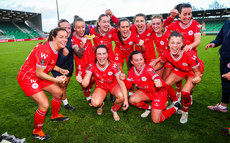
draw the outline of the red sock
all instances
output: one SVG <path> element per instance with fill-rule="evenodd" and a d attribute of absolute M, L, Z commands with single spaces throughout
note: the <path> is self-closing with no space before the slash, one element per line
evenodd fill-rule
<path fill-rule="evenodd" d="M 43 111 L 38 108 L 36 112 L 35 113 L 34 119 L 35 133 L 40 131 L 42 129 L 45 117 L 47 111 Z"/>
<path fill-rule="evenodd" d="M 149 109 L 149 105 L 147 103 L 143 102 L 138 102 L 140 103 L 130 103 L 130 104 L 139 108 L 142 109 L 146 110 Z"/>
<path fill-rule="evenodd" d="M 176 109 L 173 107 L 167 110 L 163 110 L 162 114 L 160 118 L 160 122 L 162 122 L 166 119 L 168 118 L 176 112 Z"/>
<path fill-rule="evenodd" d="M 83 94 L 84 94 L 86 98 L 90 97 L 90 90 L 87 88 L 82 88 Z"/>
<path fill-rule="evenodd" d="M 177 92 L 181 92 L 182 82 L 183 81 L 180 81 L 176 83 L 176 88 Z"/>
<path fill-rule="evenodd" d="M 176 95 L 176 93 L 174 89 L 171 85 L 167 85 L 166 83 L 166 86 L 169 96 L 172 101 L 178 101 L 178 99 Z"/>
<path fill-rule="evenodd" d="M 130 92 L 134 92 L 135 85 L 133 83 L 129 91 Z"/>
<path fill-rule="evenodd" d="M 183 110 L 184 112 L 188 112 L 189 108 L 191 104 L 191 98 L 190 93 L 182 91 L 182 96 Z"/>
<path fill-rule="evenodd" d="M 56 99 L 58 98 L 53 97 L 51 103 L 52 112 L 52 116 L 54 117 L 58 116 L 59 111 L 61 104 L 61 99 Z"/>
<path fill-rule="evenodd" d="M 115 104 L 112 106 L 112 110 L 115 112 L 116 112 L 122 107 L 119 105 Z"/>

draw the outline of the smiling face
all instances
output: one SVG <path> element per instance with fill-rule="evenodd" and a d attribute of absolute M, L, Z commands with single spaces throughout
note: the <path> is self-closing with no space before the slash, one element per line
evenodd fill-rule
<path fill-rule="evenodd" d="M 136 27 L 138 32 L 144 31 L 143 30 L 146 24 L 145 18 L 142 16 L 137 16 L 135 19 L 134 23 Z"/>
<path fill-rule="evenodd" d="M 180 16 L 181 21 L 184 25 L 188 25 L 190 23 L 192 16 L 192 8 L 188 7 L 183 8 L 181 9 L 181 13 L 179 13 L 179 18 Z"/>
<path fill-rule="evenodd" d="M 122 38 L 127 38 L 129 36 L 130 30 L 130 26 L 129 21 L 123 21 L 119 24 L 121 25 L 118 27 L 119 32 L 120 31 Z"/>
<path fill-rule="evenodd" d="M 181 48 L 183 45 L 183 41 L 182 37 L 174 36 L 172 36 L 169 40 L 168 44 L 170 49 L 170 53 L 171 52 L 173 56 L 179 56 L 181 52 Z"/>
<path fill-rule="evenodd" d="M 68 33 L 67 37 L 69 38 L 69 37 L 71 33 L 71 27 L 70 23 L 66 22 L 62 22 L 61 24 L 60 22 L 60 27 L 64 28 L 67 32 Z"/>
<path fill-rule="evenodd" d="M 85 30 L 85 22 L 83 21 L 76 21 L 75 24 L 74 29 L 76 32 L 77 36 L 82 37 L 84 36 Z"/>
<path fill-rule="evenodd" d="M 106 49 L 104 48 L 98 48 L 96 52 L 96 58 L 98 62 L 99 65 L 103 67 L 105 66 L 108 60 L 108 53 Z"/>
<path fill-rule="evenodd" d="M 53 37 L 53 42 L 55 46 L 56 44 L 55 49 L 55 50 L 59 50 L 63 48 L 65 48 L 68 38 L 67 36 L 68 36 L 67 32 L 63 30 L 60 31 L 59 30 L 56 36 L 57 37 Z"/>
<path fill-rule="evenodd" d="M 155 32 L 159 34 L 161 33 L 163 26 L 162 20 L 158 18 L 154 18 L 153 20 L 152 18 L 152 27 L 154 31 Z"/>
<path fill-rule="evenodd" d="M 140 53 L 136 54 L 135 53 L 132 57 L 132 58 L 131 62 L 138 72 L 140 72 L 142 69 L 144 65 L 144 58 L 142 54 Z"/>
<path fill-rule="evenodd" d="M 98 24 L 100 28 L 100 32 L 103 33 L 107 33 L 109 30 L 110 24 L 110 20 L 108 16 L 103 16 L 100 18 L 100 22 L 99 20 Z"/>

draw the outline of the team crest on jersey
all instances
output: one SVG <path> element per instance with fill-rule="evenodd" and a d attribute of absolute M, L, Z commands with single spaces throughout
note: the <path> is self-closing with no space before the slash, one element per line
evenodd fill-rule
<path fill-rule="evenodd" d="M 188 33 L 189 35 L 193 35 L 193 31 L 191 29 Z"/>
<path fill-rule="evenodd" d="M 110 77 L 113 73 L 114 72 L 108 72 L 108 74 Z"/>
<path fill-rule="evenodd" d="M 149 37 L 151 34 L 152 33 L 148 33 L 147 36 Z"/>
<path fill-rule="evenodd" d="M 164 41 L 160 41 L 160 44 L 163 45 L 164 45 Z"/>
<path fill-rule="evenodd" d="M 38 88 L 38 84 L 37 83 L 33 83 L 32 86 L 33 89 L 37 89 Z"/>
<path fill-rule="evenodd" d="M 188 66 L 188 64 L 186 63 L 182 63 L 183 66 Z"/>
<path fill-rule="evenodd" d="M 45 61 L 45 59 L 41 59 L 41 65 L 44 65 Z"/>
<path fill-rule="evenodd" d="M 140 78 L 143 80 L 141 81 L 146 81 L 148 79 L 145 77 Z"/>
<path fill-rule="evenodd" d="M 119 58 L 117 57 L 115 57 L 116 62 Z"/>
<path fill-rule="evenodd" d="M 130 40 L 129 45 L 132 45 L 134 43 L 131 41 Z"/>

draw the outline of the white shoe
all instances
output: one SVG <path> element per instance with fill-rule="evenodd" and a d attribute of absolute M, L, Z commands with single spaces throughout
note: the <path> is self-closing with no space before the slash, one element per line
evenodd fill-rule
<path fill-rule="evenodd" d="M 141 114 L 141 117 L 144 118 L 148 117 L 148 116 L 151 112 L 152 111 L 148 109 L 146 110 L 145 111 L 145 112 Z"/>
<path fill-rule="evenodd" d="M 117 112 L 115 112 L 111 109 L 112 114 L 113 112 L 113 117 L 115 121 L 119 121 L 120 119 L 119 114 L 118 116 Z"/>
<path fill-rule="evenodd" d="M 182 114 L 183 110 L 181 109 L 179 109 L 175 112 L 178 114 Z"/>
<path fill-rule="evenodd" d="M 182 115 L 180 119 L 180 123 L 185 124 L 183 123 L 187 123 L 188 119 L 188 112 L 186 112 L 182 111 Z"/>

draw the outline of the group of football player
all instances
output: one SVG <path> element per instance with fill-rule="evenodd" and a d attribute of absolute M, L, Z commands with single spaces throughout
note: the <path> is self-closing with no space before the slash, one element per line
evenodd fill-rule
<path fill-rule="evenodd" d="M 18 80 L 19 84 L 27 96 L 33 100 L 38 104 L 38 108 L 35 114 L 33 136 L 41 140 L 47 140 L 51 137 L 42 131 L 45 116 L 49 106 L 49 100 L 43 91 L 48 91 L 53 97 L 51 103 L 52 112 L 51 121 L 67 121 L 69 118 L 59 113 L 62 100 L 66 109 L 73 111 L 76 109 L 67 102 L 66 89 L 72 75 L 75 61 L 75 75 L 90 106 L 97 108 L 97 114 L 101 115 L 103 111 L 104 102 L 108 93 L 115 97 L 114 103 L 111 109 L 115 122 L 121 120 L 117 112 L 121 108 L 127 111 L 129 104 L 146 111 L 140 116 L 145 119 L 151 112 L 151 118 L 154 123 L 160 123 L 176 112 L 181 114 L 180 122 L 185 124 L 188 120 L 188 113 L 192 100 L 192 93 L 194 86 L 200 82 L 204 68 L 204 64 L 198 57 L 196 48 L 200 43 L 201 37 L 200 24 L 192 18 L 192 8 L 190 4 L 183 3 L 178 5 L 170 12 L 170 16 L 165 20 L 159 15 L 154 15 L 148 24 L 145 15 L 141 13 L 134 16 L 133 26 L 127 18 L 116 18 L 110 9 L 106 10 L 104 14 L 100 15 L 94 27 L 87 25 L 83 19 L 77 16 L 71 25 L 66 19 L 60 20 L 57 28 L 53 29 L 49 34 L 48 40 L 37 45 L 32 51 L 21 68 L 18 75 Z M 124 72 L 124 59 L 128 69 L 128 76 Z M 173 102 L 170 106 L 166 107 L 169 99 Z M 95 84 L 95 89 L 91 95 L 91 89 Z M 111 20 L 116 26 L 110 26 Z M 172 85 L 176 84 L 176 92 Z M 156 57 L 155 47 L 158 54 L 158 58 Z M 53 77 L 48 74 L 51 70 Z M 182 80 L 185 79 L 184 83 L 182 88 Z M 113 41 L 116 47 L 113 47 Z M 175 20 L 178 16 L 179 20 Z M 147 103 L 151 101 L 151 105 Z"/>

